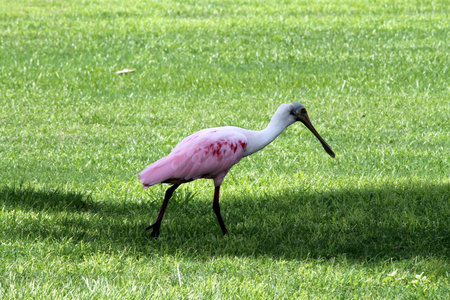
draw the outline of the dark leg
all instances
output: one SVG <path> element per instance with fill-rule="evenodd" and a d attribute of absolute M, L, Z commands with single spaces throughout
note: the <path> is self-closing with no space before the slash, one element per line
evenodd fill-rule
<path fill-rule="evenodd" d="M 218 221 L 220 225 L 224 235 L 228 233 L 227 229 L 226 228 L 222 217 L 220 211 L 219 198 L 220 186 L 216 186 L 215 189 L 213 205 L 213 209 L 217 217 Z"/>
<path fill-rule="evenodd" d="M 159 235 L 159 231 L 162 219 L 163 219 L 164 213 L 167 206 L 168 202 L 172 196 L 174 191 L 181 185 L 179 184 L 175 184 L 168 188 L 165 194 L 165 196 L 160 212 L 155 223 L 147 227 L 146 230 L 153 228 L 153 230 L 150 236 L 151 237 L 156 239 Z"/>

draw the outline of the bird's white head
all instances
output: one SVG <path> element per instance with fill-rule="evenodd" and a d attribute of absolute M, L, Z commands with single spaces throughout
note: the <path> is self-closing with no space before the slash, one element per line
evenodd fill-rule
<path fill-rule="evenodd" d="M 304 106 L 297 102 L 293 102 L 289 104 L 283 104 L 279 109 L 289 113 L 289 118 L 293 119 L 293 123 L 296 121 L 300 121 L 316 136 L 321 143 L 326 152 L 332 157 L 334 158 L 335 154 L 331 148 L 319 134 L 315 129 L 310 120 L 306 110 Z"/>

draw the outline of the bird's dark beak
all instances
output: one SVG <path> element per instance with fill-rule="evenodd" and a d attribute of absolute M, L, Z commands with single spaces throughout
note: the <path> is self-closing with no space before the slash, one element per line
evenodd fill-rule
<path fill-rule="evenodd" d="M 335 156 L 335 154 L 331 148 L 319 134 L 315 129 L 310 120 L 306 111 L 307 110 L 304 110 L 300 113 L 299 120 L 316 136 L 321 143 L 326 152 L 332 157 L 334 158 Z"/>

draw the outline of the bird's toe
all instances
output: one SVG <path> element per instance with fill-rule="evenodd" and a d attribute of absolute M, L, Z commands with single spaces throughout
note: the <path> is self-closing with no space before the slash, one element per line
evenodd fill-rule
<path fill-rule="evenodd" d="M 159 237 L 160 232 L 159 227 L 160 229 L 160 224 L 156 223 L 155 223 L 151 225 L 146 228 L 146 230 L 152 229 L 153 227 L 153 229 L 150 235 L 150 238 L 155 238 L 155 239 Z"/>
<path fill-rule="evenodd" d="M 151 240 L 152 239 L 156 239 L 158 238 L 160 233 L 159 234 L 159 230 L 154 229 L 150 235 Z"/>

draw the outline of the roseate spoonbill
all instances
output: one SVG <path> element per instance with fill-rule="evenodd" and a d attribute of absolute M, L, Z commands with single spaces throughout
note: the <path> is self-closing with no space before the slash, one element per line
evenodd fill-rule
<path fill-rule="evenodd" d="M 213 203 L 213 208 L 223 233 L 228 233 L 220 212 L 219 199 L 220 188 L 223 180 L 232 166 L 236 164 L 244 157 L 259 151 L 273 141 L 284 129 L 297 121 L 302 122 L 318 139 L 327 153 L 334 159 L 335 155 L 331 148 L 318 133 L 313 126 L 303 105 L 297 102 L 282 104 L 276 111 L 267 127 L 259 132 L 230 126 L 206 129 L 197 132 L 184 139 L 173 149 L 169 155 L 158 160 L 139 173 L 139 179 L 142 183 L 144 189 L 160 183 L 173 184 L 166 191 L 161 209 L 155 223 L 147 227 L 146 230 L 153 228 L 151 236 L 155 238 L 159 237 L 161 222 L 167 205 L 174 192 L 180 185 L 200 178 L 213 179 L 215 188 Z"/>

